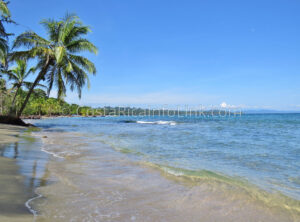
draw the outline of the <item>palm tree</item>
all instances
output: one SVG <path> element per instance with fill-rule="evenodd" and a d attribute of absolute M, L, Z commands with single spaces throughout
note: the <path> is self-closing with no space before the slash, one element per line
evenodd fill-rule
<path fill-rule="evenodd" d="M 6 64 L 6 59 L 8 50 L 8 46 L 7 41 L 9 34 L 7 34 L 5 28 L 3 24 L 3 22 L 12 22 L 10 19 L 10 12 L 7 6 L 7 2 L 0 0 L 0 40 L 0 64 L 2 71 Z M 1 78 L 1 74 L 0 76 Z"/>
<path fill-rule="evenodd" d="M 46 80 L 49 85 L 49 93 L 54 83 L 58 90 L 58 97 L 62 97 L 66 92 L 66 85 L 69 85 L 71 91 L 77 89 L 79 97 L 81 97 L 81 91 L 86 82 L 89 83 L 88 74 L 96 74 L 96 69 L 93 63 L 84 57 L 77 54 L 81 52 L 88 51 L 97 54 L 97 49 L 95 45 L 82 36 L 89 34 L 90 30 L 88 26 L 83 25 L 77 16 L 67 14 L 66 17 L 58 21 L 52 20 L 53 19 L 43 20 L 41 23 L 46 29 L 48 35 L 47 39 L 40 36 L 33 32 L 29 31 L 23 33 L 16 38 L 13 45 L 14 48 L 21 47 L 26 47 L 29 49 L 12 53 L 11 59 L 27 58 L 26 59 L 34 58 L 38 59 L 37 66 L 39 72 L 22 105 L 18 113 L 18 117 L 21 115 L 26 105 L 33 90 L 41 80 Z"/>
<path fill-rule="evenodd" d="M 16 98 L 18 94 L 20 89 L 24 86 L 29 89 L 32 85 L 32 83 L 28 81 L 25 81 L 25 80 L 29 75 L 35 71 L 35 67 L 34 69 L 33 67 L 28 70 L 27 66 L 27 62 L 24 60 L 17 60 L 16 62 L 17 66 L 12 68 L 12 69 L 5 73 L 10 81 L 13 81 L 12 88 L 13 89 L 15 89 L 15 91 L 12 102 L 10 110 L 10 112 L 11 114 L 15 106 L 15 104 Z M 42 87 L 46 87 L 44 85 L 38 84 L 38 86 Z"/>

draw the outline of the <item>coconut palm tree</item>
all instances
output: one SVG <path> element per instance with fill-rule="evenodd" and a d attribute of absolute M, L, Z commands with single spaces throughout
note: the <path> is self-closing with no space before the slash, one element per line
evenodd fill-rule
<path fill-rule="evenodd" d="M 34 58 L 38 60 L 37 65 L 39 72 L 22 105 L 18 113 L 18 117 L 21 115 L 26 105 L 33 90 L 41 80 L 46 80 L 49 85 L 49 90 L 51 90 L 54 83 L 58 90 L 58 97 L 62 97 L 66 92 L 66 85 L 68 85 L 72 92 L 76 88 L 80 98 L 81 96 L 81 91 L 83 86 L 87 83 L 89 83 L 88 74 L 96 74 L 96 69 L 93 63 L 84 57 L 77 54 L 81 52 L 87 51 L 97 54 L 97 47 L 84 37 L 86 35 L 90 32 L 90 28 L 82 24 L 82 23 L 77 16 L 67 14 L 64 18 L 58 21 L 52 20 L 53 19 L 44 20 L 40 23 L 45 27 L 48 35 L 46 39 L 33 32 L 28 31 L 18 36 L 14 41 L 13 48 L 22 47 L 27 47 L 28 50 L 13 52 L 10 59 L 18 59 L 23 58 L 27 59 Z"/>
<path fill-rule="evenodd" d="M 29 75 L 35 71 L 35 68 L 33 67 L 28 70 L 27 62 L 24 60 L 17 60 L 16 63 L 17 65 L 5 73 L 10 81 L 13 81 L 12 86 L 12 90 L 16 90 L 15 91 L 10 109 L 10 113 L 14 110 L 16 99 L 20 89 L 24 86 L 27 88 L 29 88 L 32 86 L 32 82 L 26 81 L 25 80 Z M 46 87 L 44 85 L 38 84 L 38 86 L 42 87 Z"/>
<path fill-rule="evenodd" d="M 7 41 L 9 34 L 7 34 L 5 28 L 3 24 L 3 22 L 11 22 L 10 17 L 10 12 L 7 6 L 7 2 L 0 0 L 0 40 L 0 61 L 1 71 L 6 65 L 6 59 L 8 50 L 8 46 Z M 1 78 L 1 74 L 0 76 Z"/>

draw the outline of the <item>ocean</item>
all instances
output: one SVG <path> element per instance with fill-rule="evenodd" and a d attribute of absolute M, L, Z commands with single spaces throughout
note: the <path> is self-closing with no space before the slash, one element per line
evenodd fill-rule
<path fill-rule="evenodd" d="M 63 210 L 63 202 L 73 203 L 79 220 L 84 215 L 89 215 L 87 221 L 99 221 L 129 220 L 155 221 L 154 218 L 161 218 L 156 221 L 182 221 L 180 216 L 174 218 L 169 215 L 177 215 L 169 209 L 182 209 L 181 215 L 188 212 L 191 221 L 197 221 L 200 217 L 206 221 L 237 221 L 248 216 L 244 221 L 298 221 L 300 213 L 300 114 L 244 114 L 240 116 L 214 116 L 202 117 L 196 116 L 176 117 L 160 116 L 134 117 L 130 116 L 53 118 L 32 121 L 43 130 L 32 134 L 44 141 L 41 150 L 52 156 L 47 168 L 52 174 L 55 182 L 37 189 L 37 194 L 48 198 L 34 201 L 29 204 L 38 211 L 49 217 L 54 214 L 66 218 L 76 215 L 70 206 L 68 210 Z M 168 206 L 164 213 L 158 212 L 165 207 L 164 203 Z M 56 197 L 54 193 L 60 193 L 60 197 Z M 208 212 L 204 218 L 202 211 Z M 212 205 L 212 209 L 205 209 Z"/>

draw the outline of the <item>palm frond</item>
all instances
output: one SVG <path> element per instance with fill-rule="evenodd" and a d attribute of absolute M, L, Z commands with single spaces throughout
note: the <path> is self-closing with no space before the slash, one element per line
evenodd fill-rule
<path fill-rule="evenodd" d="M 66 69 L 64 73 L 66 76 L 67 74 L 67 83 L 70 87 L 71 91 L 72 91 L 75 89 L 77 89 L 78 95 L 80 99 L 81 97 L 81 89 L 85 86 L 86 82 L 89 88 L 90 84 L 88 76 L 86 72 L 74 63 L 71 61 L 70 61 L 72 65 L 73 71 L 71 72 L 66 72 Z"/>
<path fill-rule="evenodd" d="M 63 43 L 65 42 L 65 40 L 70 33 L 74 27 L 76 23 L 76 20 L 72 19 L 72 17 L 71 17 L 65 21 L 61 27 L 59 31 L 59 41 Z"/>
<path fill-rule="evenodd" d="M 55 20 L 51 19 L 45 19 L 40 22 L 40 24 L 46 29 L 49 39 L 49 40 L 54 41 L 58 41 L 58 33 L 59 25 Z"/>
<path fill-rule="evenodd" d="M 96 74 L 96 68 L 94 64 L 89 60 L 86 58 L 85 57 L 71 54 L 69 54 L 69 58 L 71 59 L 73 63 L 75 63 L 80 66 L 85 70 L 90 73 L 95 74 Z"/>
<path fill-rule="evenodd" d="M 31 67 L 27 72 L 25 75 L 25 79 L 26 78 L 32 73 L 35 73 L 37 71 L 37 67 L 35 66 L 36 67 Z"/>
<path fill-rule="evenodd" d="M 79 17 L 75 14 L 77 13 L 71 13 L 67 12 L 63 18 L 61 20 L 65 22 L 65 23 L 69 21 L 76 21 L 78 25 L 79 24 L 82 24 L 79 19 Z"/>
<path fill-rule="evenodd" d="M 72 28 L 68 34 L 65 38 L 64 40 L 65 44 L 69 44 L 71 42 L 76 40 L 80 38 L 82 38 L 82 36 L 87 34 L 92 31 L 91 30 L 89 26 L 77 26 L 77 25 L 73 27 Z"/>
<path fill-rule="evenodd" d="M 26 48 L 34 47 L 38 47 L 42 46 L 44 47 L 49 45 L 50 43 L 49 41 L 36 34 L 37 33 L 30 31 L 28 31 L 23 33 L 18 36 L 17 37 L 13 43 L 13 48 L 22 47 L 28 47 Z"/>
<path fill-rule="evenodd" d="M 92 53 L 97 54 L 98 52 L 98 50 L 96 46 L 88 40 L 83 38 L 79 39 L 78 39 L 71 42 L 66 46 L 67 50 L 68 50 L 72 53 L 76 53 L 84 51 L 88 51 Z"/>
<path fill-rule="evenodd" d="M 30 89 L 32 87 L 33 83 L 32 82 L 24 81 L 23 84 L 27 89 Z M 47 89 L 47 86 L 46 86 L 42 84 L 38 84 L 35 86 Z"/>
<path fill-rule="evenodd" d="M 5 38 L 6 40 L 8 35 L 9 34 L 7 34 L 4 26 L 2 21 L 0 21 L 0 36 Z"/>
<path fill-rule="evenodd" d="M 7 79 L 11 81 L 12 80 L 17 81 L 18 79 L 17 75 L 14 73 L 17 71 L 13 70 L 9 70 L 3 73 L 9 78 Z"/>
<path fill-rule="evenodd" d="M 7 40 L 4 38 L 0 38 L 0 56 L 1 64 L 4 65 L 6 64 L 6 58 L 8 50 Z"/>
<path fill-rule="evenodd" d="M 35 47 L 28 50 L 20 51 L 15 51 L 9 54 L 9 59 L 10 61 L 21 60 L 26 60 L 38 57 L 44 57 L 47 55 L 52 55 L 53 57 L 53 51 L 52 53 L 51 49 L 44 47 Z"/>
<path fill-rule="evenodd" d="M 7 6 L 7 3 L 2 0 L 0 2 L 0 12 L 1 16 L 6 17 L 10 17 L 10 15 L 11 15 L 9 10 Z"/>
<path fill-rule="evenodd" d="M 49 72 L 47 74 L 45 78 L 47 82 L 48 86 L 47 95 L 49 96 L 52 89 L 54 80 L 56 74 L 57 68 L 56 70 L 56 66 L 53 66 Z"/>

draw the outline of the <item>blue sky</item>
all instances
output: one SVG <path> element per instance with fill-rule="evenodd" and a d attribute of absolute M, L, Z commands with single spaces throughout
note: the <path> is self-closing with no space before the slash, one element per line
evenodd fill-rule
<path fill-rule="evenodd" d="M 242 1 L 188 0 L 184 1 L 164 0 L 55 0 L 48 1 L 33 0 L 14 0 L 9 4 L 14 20 L 21 25 L 9 27 L 9 31 L 20 33 L 29 28 L 43 35 L 44 31 L 38 22 L 44 18 L 62 18 L 66 11 L 77 13 L 84 22 L 92 27 L 93 33 L 88 36 L 99 48 L 99 55 L 88 57 L 96 64 L 98 72 L 96 77 L 91 77 L 91 88 L 83 91 L 83 98 L 79 101 L 75 93 L 68 92 L 67 101 L 93 105 L 121 105 L 168 104 L 217 105 L 223 103 L 251 108 L 262 108 L 286 110 L 300 110 L 300 0 L 257 0 Z"/>

